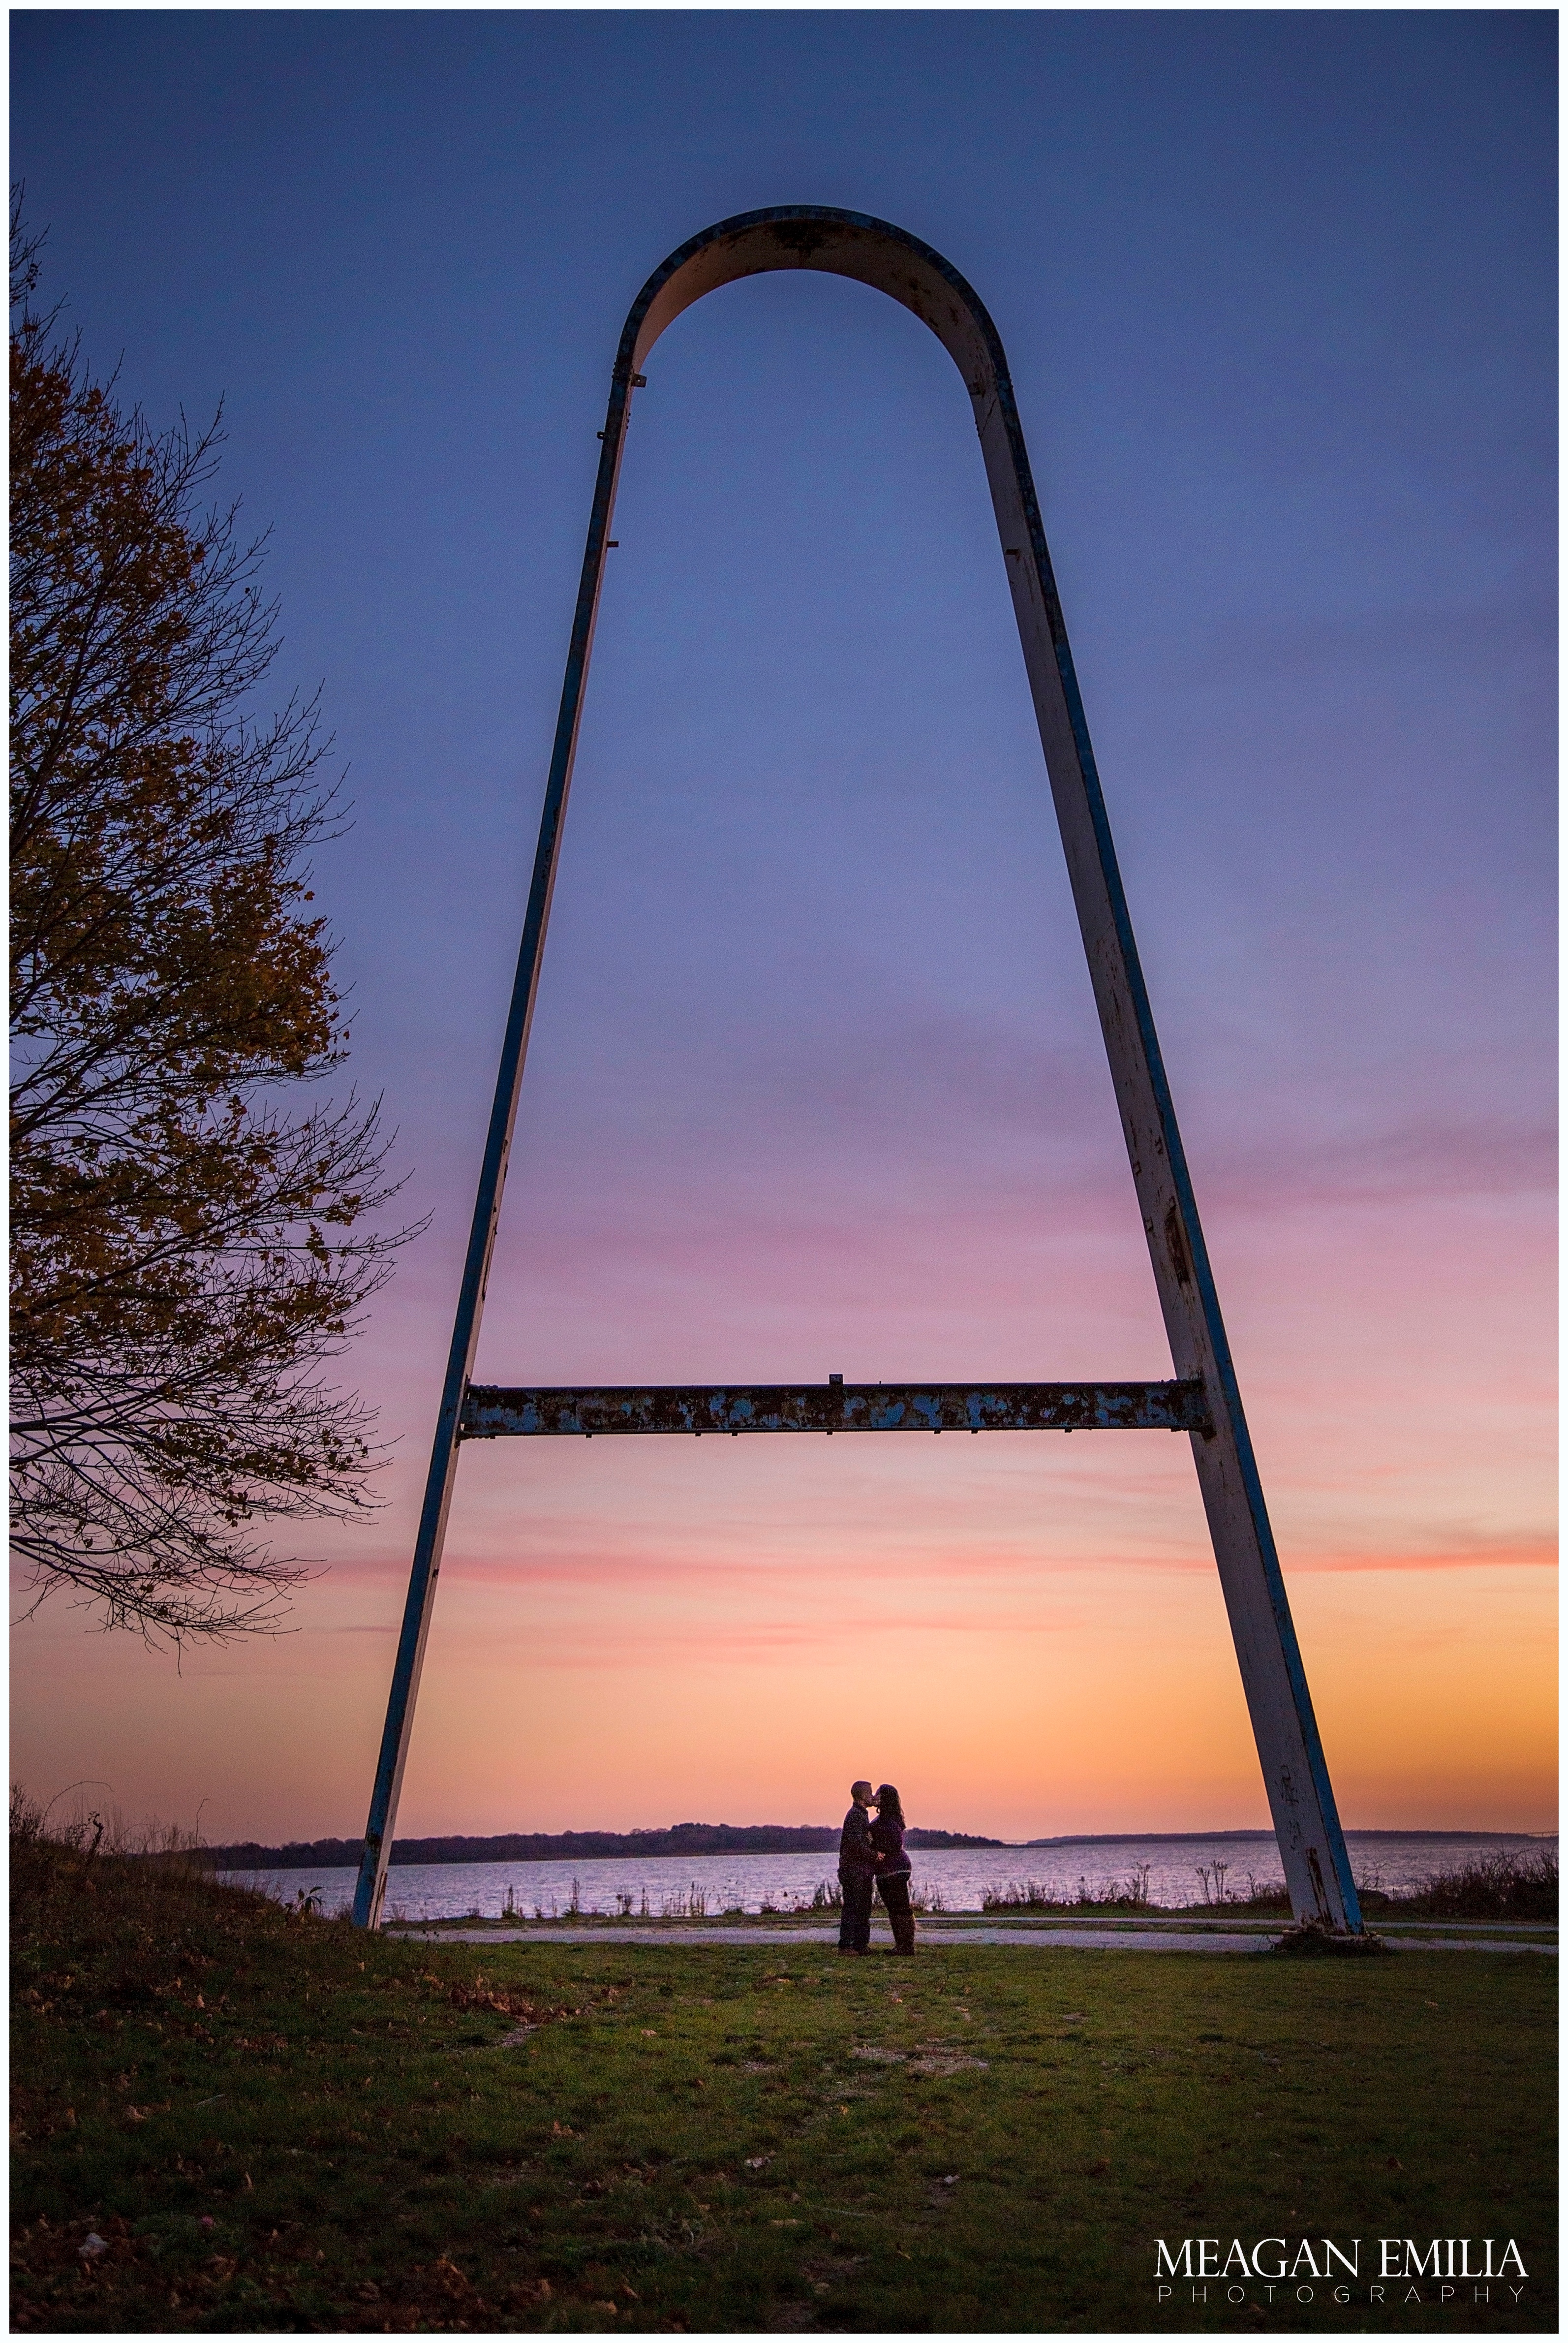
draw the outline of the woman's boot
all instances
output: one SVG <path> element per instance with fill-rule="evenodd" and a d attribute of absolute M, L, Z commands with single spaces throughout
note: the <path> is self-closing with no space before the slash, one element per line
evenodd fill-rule
<path fill-rule="evenodd" d="M 912 1955 L 915 1951 L 915 1919 L 911 1910 L 890 1914 L 894 1940 L 894 1953 Z"/>

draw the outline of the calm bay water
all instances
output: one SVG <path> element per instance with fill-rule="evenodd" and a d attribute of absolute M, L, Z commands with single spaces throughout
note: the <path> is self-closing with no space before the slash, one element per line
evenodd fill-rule
<path fill-rule="evenodd" d="M 554 1917 L 577 1906 L 582 1912 L 657 1917 L 809 1908 L 817 1887 L 836 1877 L 835 1857 L 823 1854 L 613 1858 L 595 1861 L 393 1865 L 388 1875 L 386 1915 L 411 1921 L 467 1916 Z M 1027 1879 L 1048 1883 L 1055 1893 L 1071 1896 L 1081 1879 L 1097 1893 L 1146 1873 L 1152 1902 L 1171 1908 L 1207 1899 L 1219 1879 L 1227 1894 L 1246 1896 L 1250 1882 L 1280 1883 L 1281 1866 L 1272 1838 L 1081 1839 L 1049 1846 L 912 1853 L 914 1891 L 932 1910 L 979 1911 L 985 1894 Z M 1346 1835 L 1357 1883 L 1390 1890 L 1408 1887 L 1473 1854 L 1557 1845 L 1554 1838 L 1506 1835 L 1385 1835 L 1352 1832 Z M 291 1902 L 304 1891 L 328 1915 L 349 1908 L 356 1878 L 352 1867 L 320 1867 L 226 1875 Z"/>

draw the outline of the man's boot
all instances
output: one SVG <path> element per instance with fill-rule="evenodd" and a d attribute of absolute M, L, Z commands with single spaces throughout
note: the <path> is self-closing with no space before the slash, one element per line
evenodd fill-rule
<path fill-rule="evenodd" d="M 916 1948 L 915 1936 L 915 1921 L 912 1910 L 890 1914 L 894 1940 L 894 1954 L 913 1954 Z"/>

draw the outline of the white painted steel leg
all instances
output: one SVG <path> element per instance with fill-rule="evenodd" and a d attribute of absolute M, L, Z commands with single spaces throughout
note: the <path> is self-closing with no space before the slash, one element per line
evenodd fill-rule
<path fill-rule="evenodd" d="M 541 965 L 596 622 L 604 560 L 628 420 L 630 385 L 618 376 L 609 402 L 528 907 L 456 1316 L 353 1908 L 355 1924 L 372 1928 L 379 1925 L 397 1809 L 457 1470 L 459 1416 L 476 1352 Z"/>
<path fill-rule="evenodd" d="M 1209 1393 L 1214 1433 L 1191 1435 L 1197 1472 L 1294 1916 L 1359 1932 L 1361 1915 L 1138 956 L 1010 387 L 1003 371 L 977 416 L 1039 727 L 1157 1287 L 1177 1375 L 1201 1379 Z"/>

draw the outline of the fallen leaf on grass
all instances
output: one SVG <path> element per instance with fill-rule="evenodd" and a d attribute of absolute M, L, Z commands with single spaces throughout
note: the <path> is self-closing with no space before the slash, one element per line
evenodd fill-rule
<path fill-rule="evenodd" d="M 512 2289 L 514 2298 L 530 2305 L 548 2303 L 552 2298 L 552 2288 L 548 2280 L 541 2278 L 536 2281 L 523 2283 Z"/>
<path fill-rule="evenodd" d="M 472 1984 L 459 1983 L 449 1987 L 448 1999 L 453 2006 L 461 2011 L 487 2011 L 533 2023 L 550 2017 L 559 2018 L 581 2014 L 575 2006 L 538 2005 L 510 1988 L 487 1986 L 482 1976 Z"/>

